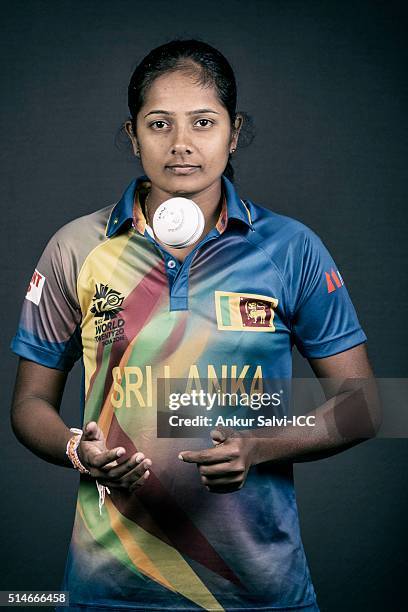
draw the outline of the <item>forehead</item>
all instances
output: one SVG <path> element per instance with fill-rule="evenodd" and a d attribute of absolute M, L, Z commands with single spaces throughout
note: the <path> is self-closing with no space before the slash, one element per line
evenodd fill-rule
<path fill-rule="evenodd" d="M 208 86 L 204 87 L 197 83 L 193 77 L 179 71 L 163 75 L 154 80 L 145 97 L 144 108 L 152 107 L 164 110 L 174 111 L 193 110 L 199 108 L 210 107 L 215 109 L 220 112 L 225 109 L 220 102 L 214 86 Z"/>

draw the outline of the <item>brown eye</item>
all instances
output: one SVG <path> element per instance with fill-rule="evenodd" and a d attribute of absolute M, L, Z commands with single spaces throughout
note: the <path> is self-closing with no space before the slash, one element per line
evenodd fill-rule
<path fill-rule="evenodd" d="M 213 122 L 207 119 L 201 119 L 196 122 L 201 124 L 200 127 L 207 127 L 207 125 L 202 125 L 203 121 L 206 124 L 213 124 Z"/>
<path fill-rule="evenodd" d="M 164 121 L 160 120 L 153 122 L 150 125 L 150 127 L 157 125 L 158 129 L 162 129 L 162 126 L 164 126 L 167 124 Z M 157 124 L 162 124 L 160 125 Z"/>

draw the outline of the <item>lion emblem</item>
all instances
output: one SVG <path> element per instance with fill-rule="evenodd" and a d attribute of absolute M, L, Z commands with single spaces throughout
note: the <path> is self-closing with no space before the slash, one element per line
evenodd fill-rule
<path fill-rule="evenodd" d="M 258 324 L 258 318 L 260 326 L 265 324 L 267 312 L 266 305 L 255 301 L 247 301 L 244 306 L 247 318 L 249 320 L 254 324 Z M 269 321 L 269 326 L 271 326 L 271 321 Z"/>

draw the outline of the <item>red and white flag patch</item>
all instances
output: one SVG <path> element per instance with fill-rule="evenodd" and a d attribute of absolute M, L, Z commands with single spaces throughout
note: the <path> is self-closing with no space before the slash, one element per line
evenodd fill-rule
<path fill-rule="evenodd" d="M 41 298 L 43 287 L 45 283 L 45 276 L 40 273 L 36 268 L 29 284 L 25 298 L 30 301 L 37 305 L 39 304 Z"/>

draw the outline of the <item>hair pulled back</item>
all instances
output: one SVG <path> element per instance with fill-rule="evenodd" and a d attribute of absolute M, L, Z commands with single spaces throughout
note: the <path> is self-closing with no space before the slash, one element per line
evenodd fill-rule
<path fill-rule="evenodd" d="M 237 90 L 235 77 L 232 67 L 222 53 L 207 43 L 196 39 L 175 39 L 154 49 L 138 64 L 131 77 L 128 88 L 128 105 L 131 117 L 133 132 L 136 133 L 136 120 L 138 113 L 144 104 L 147 93 L 154 80 L 162 75 L 177 71 L 181 71 L 191 77 L 195 83 L 203 87 L 214 87 L 221 104 L 226 108 L 230 119 L 232 131 L 236 130 L 234 124 L 236 117 Z M 234 178 L 234 170 L 230 161 L 231 153 L 224 174 L 232 182 Z M 250 117 L 245 113 L 240 113 L 250 122 Z"/>

